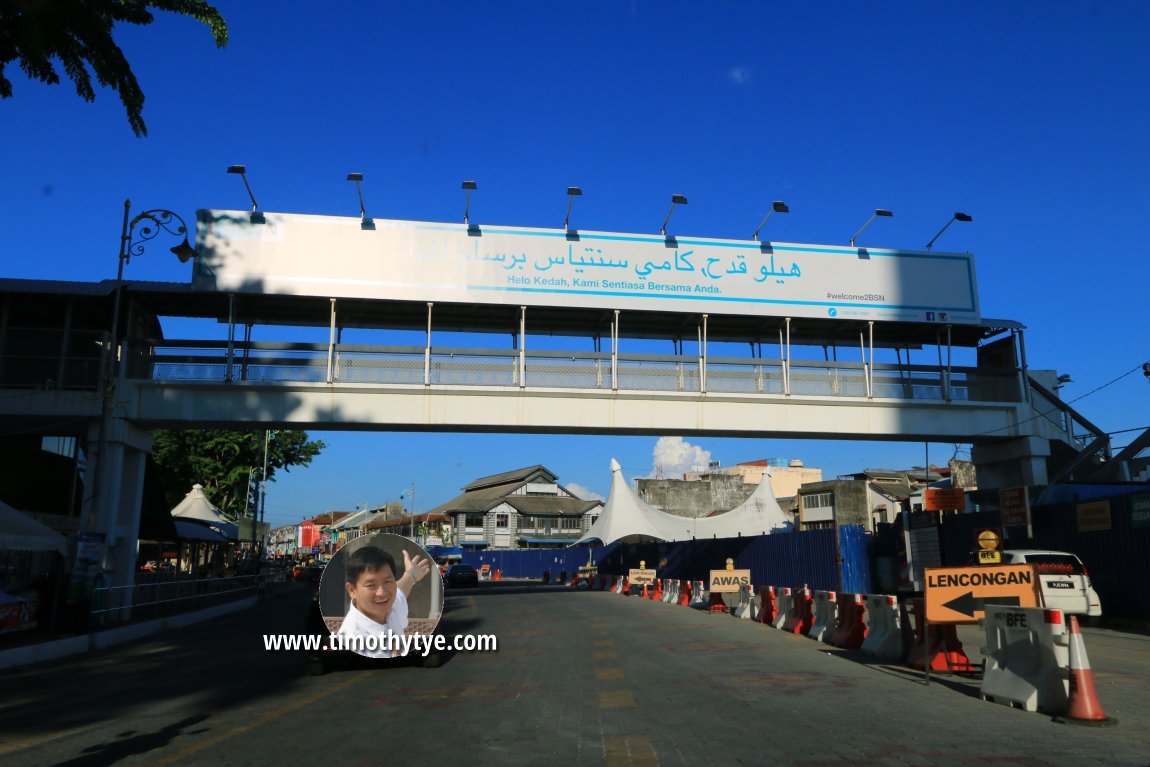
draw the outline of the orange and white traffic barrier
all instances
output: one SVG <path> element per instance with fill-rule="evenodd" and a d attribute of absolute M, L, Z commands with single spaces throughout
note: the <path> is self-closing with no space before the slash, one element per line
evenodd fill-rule
<path fill-rule="evenodd" d="M 944 672 L 972 672 L 976 670 L 963 650 L 963 646 L 957 636 L 956 627 L 952 624 L 934 624 L 927 627 L 925 616 L 925 603 L 922 598 L 911 599 L 909 614 L 914 618 L 915 639 L 905 663 L 914 668 L 925 669 L 929 663 L 930 670 Z"/>
<path fill-rule="evenodd" d="M 847 649 L 856 649 L 860 648 L 867 634 L 867 628 L 864 619 L 865 612 L 863 594 L 839 594 L 836 612 L 836 625 L 828 641 L 831 645 Z"/>
<path fill-rule="evenodd" d="M 705 587 L 706 585 L 704 581 L 694 581 L 692 601 L 689 604 L 690 607 L 698 609 L 706 609 L 709 601 L 709 594 Z"/>
<path fill-rule="evenodd" d="M 1066 712 L 1054 718 L 1055 722 L 1071 724 L 1082 724 L 1094 726 L 1109 726 L 1117 724 L 1117 720 L 1106 715 L 1098 698 L 1093 679 L 1093 674 L 1087 654 L 1077 616 L 1071 615 L 1068 619 L 1069 653 L 1069 704 Z"/>
<path fill-rule="evenodd" d="M 692 595 L 692 585 L 690 580 L 680 580 L 678 588 L 677 604 L 680 606 L 687 606 L 691 603 Z"/>
<path fill-rule="evenodd" d="M 776 604 L 775 603 L 775 592 L 773 586 L 762 586 L 759 592 L 759 609 L 755 619 L 757 622 L 769 624 L 773 622 L 775 615 Z"/>
<path fill-rule="evenodd" d="M 609 576 L 610 578 L 609 582 L 606 586 L 604 590 L 611 592 L 617 592 L 619 586 L 619 582 L 617 576 Z"/>
<path fill-rule="evenodd" d="M 676 602 L 678 597 L 679 581 L 675 579 L 669 579 L 661 601 L 664 603 L 672 604 Z"/>
<path fill-rule="evenodd" d="M 986 660 L 979 695 L 986 700 L 1026 710 L 1059 713 L 1067 711 L 1069 700 L 1069 637 L 1062 610 L 1047 608 L 1027 608 L 986 604 L 981 624 L 985 631 L 986 645 L 980 649 Z"/>
<path fill-rule="evenodd" d="M 620 584 L 618 593 L 628 597 L 630 594 L 631 586 L 630 581 L 628 576 L 623 576 Z"/>
<path fill-rule="evenodd" d="M 837 596 L 835 591 L 814 591 L 813 622 L 807 634 L 808 637 L 820 642 L 828 642 L 829 637 L 835 626 L 837 615 Z"/>
<path fill-rule="evenodd" d="M 722 593 L 712 591 L 709 596 L 709 600 L 706 608 L 708 612 L 714 614 L 729 613 L 730 609 L 726 603 Z"/>
<path fill-rule="evenodd" d="M 771 625 L 777 629 L 782 629 L 791 611 L 793 600 L 793 590 L 789 587 L 780 587 L 776 592 L 776 596 L 777 610 L 775 619 Z"/>
<path fill-rule="evenodd" d="M 579 573 L 574 573 L 569 584 L 570 588 L 577 588 L 580 582 L 581 577 Z"/>
<path fill-rule="evenodd" d="M 804 634 L 808 632 L 813 624 L 812 605 L 812 594 L 809 588 L 795 589 L 792 593 L 792 601 L 791 610 L 781 629 L 787 633 Z"/>
<path fill-rule="evenodd" d="M 895 660 L 903 658 L 900 614 L 896 597 L 889 595 L 868 595 L 864 598 L 867 621 L 867 635 L 859 647 L 863 652 L 880 658 Z"/>

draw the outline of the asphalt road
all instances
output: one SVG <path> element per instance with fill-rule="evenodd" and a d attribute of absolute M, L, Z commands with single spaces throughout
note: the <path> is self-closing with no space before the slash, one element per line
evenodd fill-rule
<path fill-rule="evenodd" d="M 777 764 L 798 765 L 1150 765 L 1150 637 L 1087 629 L 1086 644 L 1102 704 L 1119 726 L 1100 729 L 1055 724 L 1050 717 L 980 701 L 977 678 L 935 677 L 927 687 L 919 673 L 746 621 L 613 594 L 503 584 L 501 588 L 449 590 L 442 633 L 496 634 L 500 647 L 493 653 L 454 653 L 437 669 L 406 664 L 349 662 L 322 676 L 305 676 L 302 654 L 264 651 L 262 634 L 302 631 L 309 589 L 292 585 L 249 611 L 91 655 L 0 674 L 0 764 L 7 765 L 344 765 L 393 767 L 400 764 L 583 765 Z M 962 628 L 961 636 L 975 660 L 980 639 L 975 628 Z"/>

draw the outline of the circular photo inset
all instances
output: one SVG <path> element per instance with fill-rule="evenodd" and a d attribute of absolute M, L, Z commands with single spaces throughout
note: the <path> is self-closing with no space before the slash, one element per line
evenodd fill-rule
<path fill-rule="evenodd" d="M 443 588 L 439 568 L 425 550 L 412 540 L 395 534 L 379 533 L 360 537 L 348 543 L 333 556 L 322 575 L 319 594 L 320 611 L 329 632 L 337 637 L 336 649 L 349 650 L 367 657 L 388 659 L 419 650 L 412 637 L 416 635 L 431 636 L 443 613 Z"/>

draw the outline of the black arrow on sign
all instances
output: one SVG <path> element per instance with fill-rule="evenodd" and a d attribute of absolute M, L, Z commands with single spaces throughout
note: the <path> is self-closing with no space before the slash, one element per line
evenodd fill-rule
<path fill-rule="evenodd" d="M 943 604 L 943 607 L 973 618 L 976 611 L 985 611 L 985 604 L 991 604 L 1013 606 L 1020 606 L 1020 597 L 991 597 L 979 598 L 974 596 L 972 592 L 968 592 Z"/>

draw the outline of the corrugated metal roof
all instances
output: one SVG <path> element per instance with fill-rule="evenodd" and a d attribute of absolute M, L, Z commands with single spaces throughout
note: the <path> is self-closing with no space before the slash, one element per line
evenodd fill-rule
<path fill-rule="evenodd" d="M 981 323 L 983 327 L 994 330 L 1002 330 L 1009 329 L 1022 330 L 1027 329 L 1025 325 L 1019 322 L 1013 320 L 999 319 L 994 319 L 983 317 Z"/>
<path fill-rule="evenodd" d="M 911 494 L 909 487 L 890 483 L 883 483 L 869 482 L 869 487 L 877 492 L 899 501 L 907 500 Z"/>

